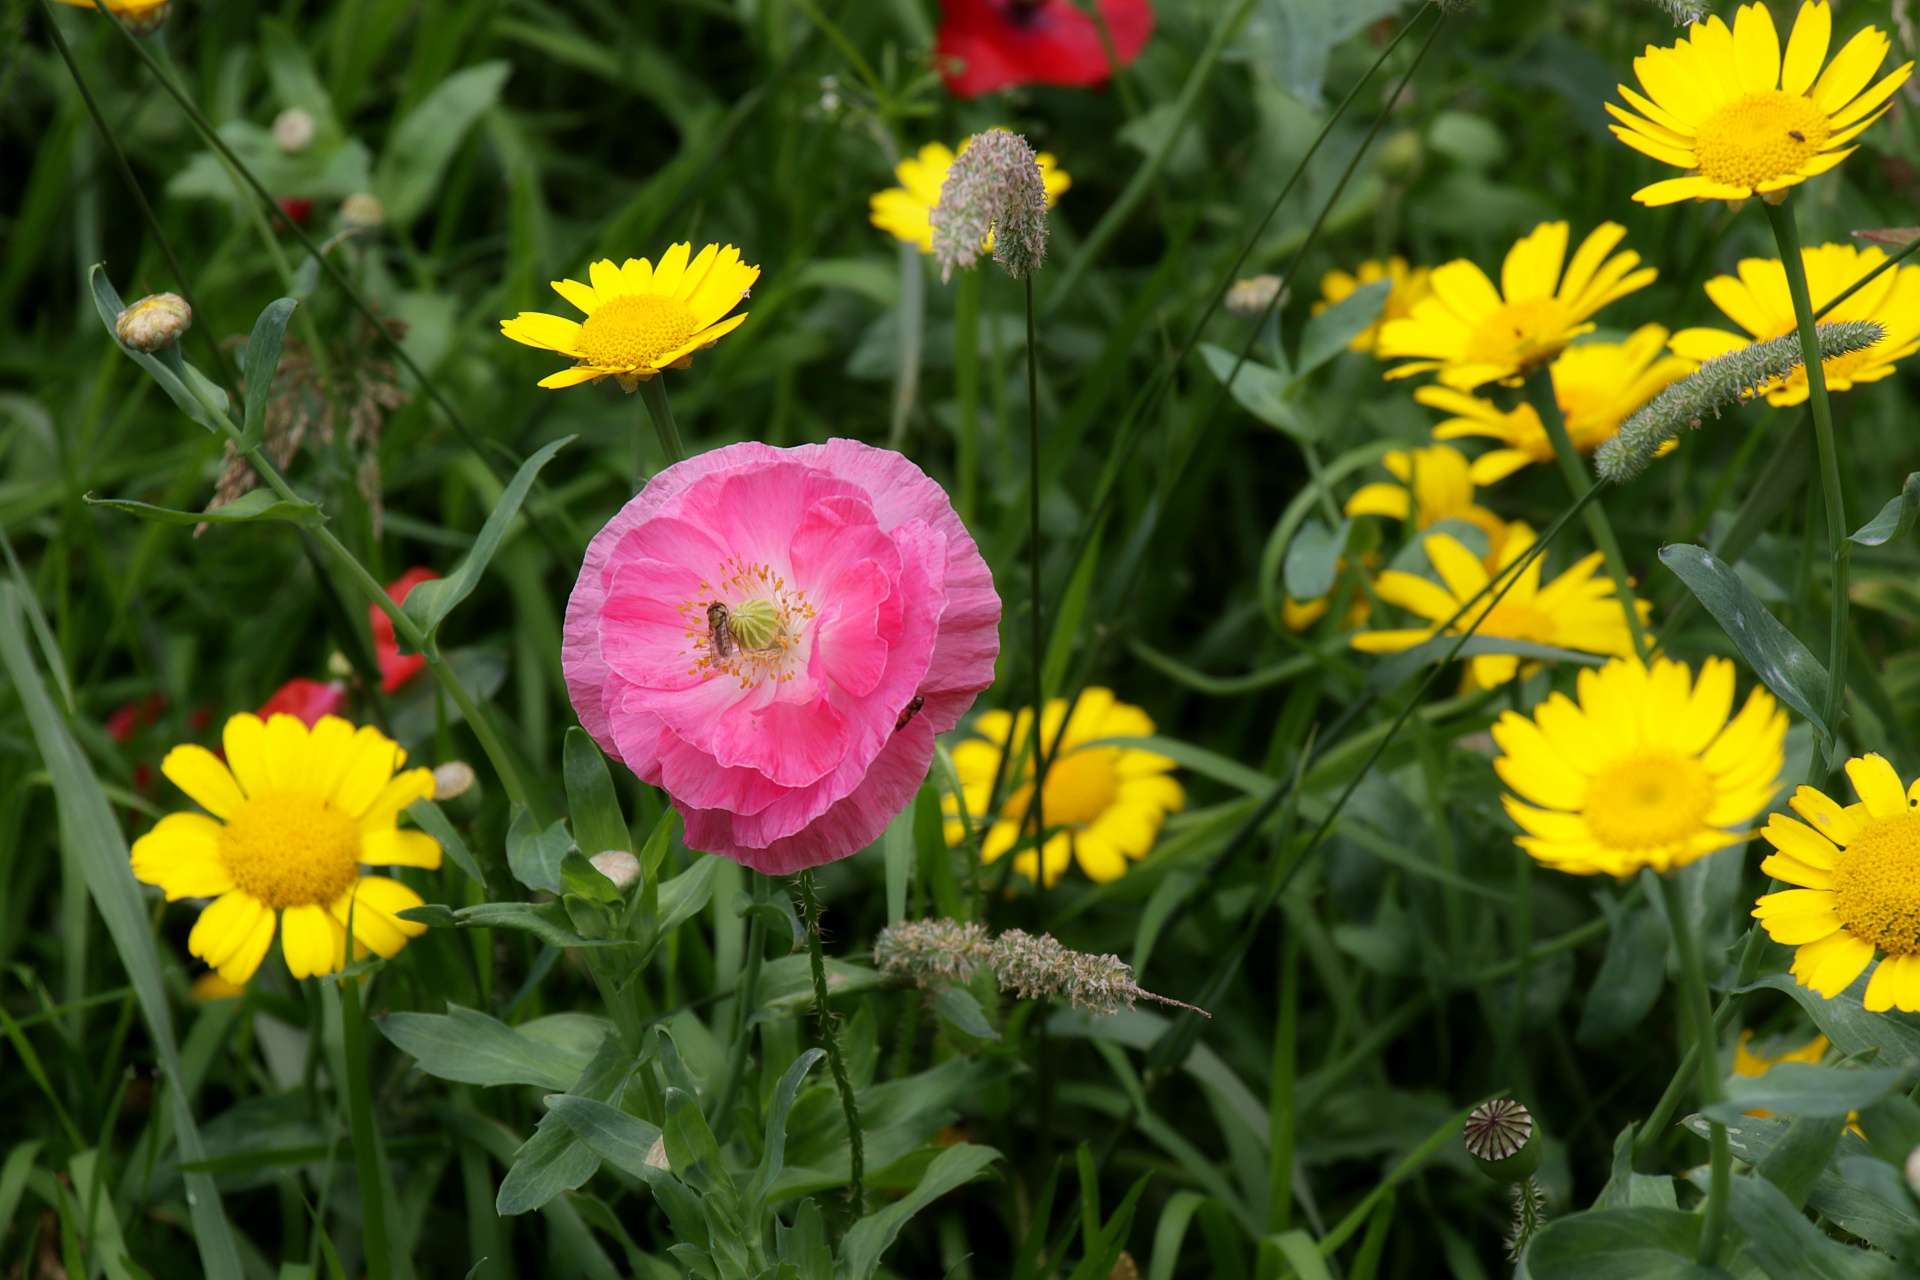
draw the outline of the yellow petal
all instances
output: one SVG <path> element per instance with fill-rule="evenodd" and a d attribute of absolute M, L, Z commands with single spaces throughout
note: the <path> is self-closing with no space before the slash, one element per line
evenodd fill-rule
<path fill-rule="evenodd" d="M 257 797 L 271 789 L 265 758 L 265 723 L 254 713 L 240 713 L 229 718 L 223 730 L 223 744 L 227 764 L 243 791 L 250 797 Z"/>
<path fill-rule="evenodd" d="M 1743 6 L 1738 10 L 1733 28 L 1737 73 L 1741 89 L 1751 93 L 1762 93 L 1776 89 L 1781 69 L 1781 51 L 1778 35 L 1770 13 L 1763 2 Z"/>
<path fill-rule="evenodd" d="M 589 276 L 596 294 L 603 299 L 620 296 L 624 293 L 620 267 L 608 258 L 591 263 L 589 269 Z"/>
<path fill-rule="evenodd" d="M 581 326 L 576 322 L 547 314 L 523 312 L 512 319 L 500 322 L 502 335 L 521 344 L 577 357 L 577 342 Z"/>
<path fill-rule="evenodd" d="M 551 287 L 561 296 L 585 315 L 591 316 L 600 304 L 600 297 L 593 287 L 569 279 L 550 282 Z"/>
<path fill-rule="evenodd" d="M 173 748 L 162 761 L 162 773 L 193 800 L 216 817 L 231 817 L 247 799 L 227 766 L 205 748 L 191 743 Z"/>
<path fill-rule="evenodd" d="M 1810 95 L 1817 106 L 1831 115 L 1837 113 L 1864 89 L 1884 60 L 1890 46 L 1887 36 L 1870 25 L 1858 32 L 1840 51 L 1815 83 Z"/>
<path fill-rule="evenodd" d="M 392 828 L 400 812 L 416 800 L 432 799 L 435 788 L 432 769 L 419 768 L 398 773 L 383 787 L 359 817 L 360 828 L 365 835 Z"/>
<path fill-rule="evenodd" d="M 1846 763 L 1845 769 L 1872 818 L 1883 820 L 1909 813 L 1910 807 L 1905 790 L 1891 764 L 1875 752 L 1854 758 Z"/>
<path fill-rule="evenodd" d="M 286 908 L 282 920 L 282 949 L 290 973 L 297 979 L 337 972 L 345 963 L 345 928 L 322 906 L 309 904 Z"/>
<path fill-rule="evenodd" d="M 595 381 L 608 376 L 609 371 L 587 366 L 574 366 L 539 379 L 538 386 L 549 389 L 561 389 Z"/>
<path fill-rule="evenodd" d="M 308 730 L 300 719 L 290 714 L 280 713 L 271 717 L 266 724 L 265 741 L 265 760 L 269 781 L 275 790 L 305 790 L 310 787 Z"/>
<path fill-rule="evenodd" d="M 189 936 L 188 951 L 216 968 L 223 967 L 253 936 L 262 915 L 272 918 L 269 909 L 250 894 L 236 890 L 220 897 L 203 909 Z"/>
<path fill-rule="evenodd" d="M 1504 754 L 1494 760 L 1495 771 L 1507 785 L 1535 804 L 1568 811 L 1578 810 L 1585 804 L 1589 788 L 1589 779 L 1568 765 L 1531 720 L 1509 711 L 1493 726 L 1492 735 Z"/>
<path fill-rule="evenodd" d="M 1402 520 L 1408 519 L 1411 512 L 1410 494 L 1403 486 L 1385 483 L 1373 483 L 1363 486 L 1350 497 L 1344 507 L 1344 514 L 1352 516 L 1365 515 L 1380 515 Z"/>
<path fill-rule="evenodd" d="M 328 800 L 332 807 L 355 818 L 363 814 L 390 780 L 399 761 L 399 748 L 373 727 L 362 727 L 354 736 L 345 768 Z"/>
<path fill-rule="evenodd" d="M 664 254 L 654 269 L 652 291 L 659 295 L 676 296 L 690 257 L 691 242 L 683 242 L 672 245 Z"/>
<path fill-rule="evenodd" d="M 401 865 L 436 869 L 442 865 L 442 848 L 432 837 L 417 831 L 388 828 L 363 835 L 360 861 L 369 865 Z"/>
<path fill-rule="evenodd" d="M 232 878 L 219 854 L 220 824 L 201 814 L 177 813 L 164 816 L 154 829 L 133 842 L 130 865 L 137 879 L 162 888 L 170 902 L 189 897 L 216 897 L 233 889 Z"/>
<path fill-rule="evenodd" d="M 1782 67 L 1781 89 L 1792 96 L 1803 96 L 1811 88 L 1825 60 L 1831 37 L 1831 12 L 1827 3 L 1804 3 L 1800 9 L 1788 41 Z"/>
<path fill-rule="evenodd" d="M 424 934 L 427 926 L 398 917 L 398 912 L 424 905 L 424 900 L 410 888 L 386 877 L 368 876 L 362 878 L 332 906 L 331 913 L 344 927 L 351 916 L 354 935 L 360 943 L 382 956 L 390 958 L 404 946 L 406 939 Z"/>
<path fill-rule="evenodd" d="M 1844 929 L 1819 941 L 1800 946 L 1791 969 L 1799 983 L 1830 999 L 1842 993 L 1855 981 L 1873 958 L 1874 946 Z"/>

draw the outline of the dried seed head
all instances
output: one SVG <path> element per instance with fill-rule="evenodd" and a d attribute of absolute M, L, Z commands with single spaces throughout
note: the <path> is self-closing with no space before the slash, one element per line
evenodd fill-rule
<path fill-rule="evenodd" d="M 147 354 L 152 354 L 175 344 L 191 325 L 193 312 L 184 299 L 177 294 L 166 292 L 145 297 L 129 305 L 120 313 L 115 324 L 115 335 L 125 347 Z"/>
<path fill-rule="evenodd" d="M 941 266 L 943 282 L 951 279 L 954 268 L 972 269 L 991 234 L 993 258 L 1016 279 L 1026 276 L 1043 264 L 1048 236 L 1046 191 L 1035 153 L 1023 137 L 997 128 L 969 138 L 947 173 L 938 203 L 929 215 L 933 226 L 933 254 Z"/>
<path fill-rule="evenodd" d="M 272 126 L 272 136 L 277 148 L 285 154 L 295 154 L 305 151 L 314 141 L 316 134 L 316 124 L 311 114 L 299 108 L 288 108 L 277 115 Z"/>
<path fill-rule="evenodd" d="M 343 200 L 339 210 L 340 220 L 346 227 L 361 230 L 370 230 L 380 227 L 385 221 L 384 207 L 377 197 L 367 192 L 358 192 L 348 196 Z"/>
<path fill-rule="evenodd" d="M 1537 1141 L 1537 1130 L 1529 1110 L 1518 1101 L 1502 1098 L 1482 1103 L 1470 1112 L 1463 1128 L 1463 1141 L 1470 1156 L 1483 1173 L 1499 1181 L 1518 1182 L 1531 1176 L 1541 1160 L 1541 1145 Z"/>
<path fill-rule="evenodd" d="M 916 983 L 966 981 L 990 957 L 991 949 L 986 928 L 976 923 L 964 923 L 948 919 L 906 922 L 883 929 L 876 941 L 875 962 L 883 972 L 912 978 Z"/>
<path fill-rule="evenodd" d="M 1683 26 L 1705 21 L 1709 15 L 1709 8 L 1704 0 L 1655 0 L 1672 18 L 1676 25 Z"/>
<path fill-rule="evenodd" d="M 888 926 L 876 939 L 875 962 L 884 973 L 909 977 L 922 986 L 968 981 L 981 967 L 989 968 L 1001 989 L 1024 999 L 1064 996 L 1073 1006 L 1108 1016 L 1142 999 L 1183 1008 L 1194 1008 L 1137 987 L 1127 964 L 1114 955 L 1092 955 L 1071 950 L 1049 935 L 1034 936 L 1015 928 L 993 939 L 982 925 L 939 919 Z"/>
<path fill-rule="evenodd" d="M 625 850 L 608 850 L 593 855 L 588 861 L 623 893 L 640 879 L 642 872 L 641 864 L 633 854 Z"/>
<path fill-rule="evenodd" d="M 1271 307 L 1275 307 L 1281 293 L 1281 281 L 1276 275 L 1262 274 L 1251 278 L 1237 281 L 1229 288 L 1223 304 L 1229 313 L 1239 318 L 1256 318 L 1264 315 Z"/>
<path fill-rule="evenodd" d="M 1616 434 L 1601 445 L 1595 455 L 1596 470 L 1603 479 L 1619 483 L 1639 475 L 1667 442 L 1677 437 L 1682 427 L 1699 428 L 1708 414 L 1718 417 L 1720 408 L 1747 400 L 1803 365 L 1802 350 L 1797 333 L 1755 343 L 1704 362 L 1695 373 L 1672 384 L 1626 419 Z M 1885 328 L 1871 321 L 1851 321 L 1815 326 L 1823 361 L 1866 349 L 1885 337 Z"/>
<path fill-rule="evenodd" d="M 454 799 L 465 794 L 476 784 L 475 770 L 467 763 L 456 760 L 437 766 L 433 772 L 435 788 L 433 797 L 437 802 Z"/>

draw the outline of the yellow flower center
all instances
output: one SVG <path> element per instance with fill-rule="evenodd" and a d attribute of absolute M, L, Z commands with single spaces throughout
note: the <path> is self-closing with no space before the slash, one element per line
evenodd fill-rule
<path fill-rule="evenodd" d="M 1502 602 L 1491 610 L 1477 629 L 1480 634 L 1544 644 L 1552 643 L 1558 637 L 1551 616 L 1527 605 L 1518 605 Z"/>
<path fill-rule="evenodd" d="M 1682 842 L 1703 830 L 1715 796 L 1710 776 L 1697 757 L 1667 751 L 1649 750 L 1609 765 L 1593 778 L 1582 813 L 1597 842 L 1609 849 L 1639 852 L 1655 850 Z"/>
<path fill-rule="evenodd" d="M 1114 768 L 1117 753 L 1109 749 L 1071 751 L 1050 763 L 1043 798 L 1043 818 L 1049 827 L 1064 826 L 1084 828 L 1100 817 L 1113 803 L 1117 793 L 1118 781 Z"/>
<path fill-rule="evenodd" d="M 736 678 L 743 689 L 755 687 L 768 678 L 784 683 L 796 675 L 794 654 L 817 612 L 804 593 L 767 565 L 731 558 L 724 562 L 717 582 L 701 581 L 700 596 L 677 603 L 676 608 L 685 621 L 691 674 L 724 675 Z"/>
<path fill-rule="evenodd" d="M 1717 183 L 1749 189 L 1793 173 L 1824 148 L 1832 130 L 1827 115 L 1808 97 L 1773 90 L 1742 95 L 1725 104 L 1698 127 L 1695 149 L 1700 174 Z"/>
<path fill-rule="evenodd" d="M 1893 956 L 1920 952 L 1920 814 L 1908 813 L 1873 823 L 1837 854 L 1834 871 L 1835 907 L 1840 920 L 1849 931 Z"/>
<path fill-rule="evenodd" d="M 1557 297 L 1546 296 L 1506 304 L 1482 321 L 1469 337 L 1464 355 L 1465 362 L 1473 364 L 1514 364 L 1523 369 L 1555 355 L 1566 346 L 1574 321 L 1568 307 Z"/>
<path fill-rule="evenodd" d="M 249 800 L 228 818 L 218 837 L 220 855 L 237 888 L 274 909 L 335 902 L 359 878 L 360 830 L 353 818 L 329 806 L 323 798 L 305 791 L 271 792 Z"/>
<path fill-rule="evenodd" d="M 591 366 L 610 369 L 656 369 L 659 358 L 681 347 L 693 337 L 700 326 L 686 304 L 667 296 L 645 294 L 620 296 L 603 301 L 583 322 L 575 344 Z"/>

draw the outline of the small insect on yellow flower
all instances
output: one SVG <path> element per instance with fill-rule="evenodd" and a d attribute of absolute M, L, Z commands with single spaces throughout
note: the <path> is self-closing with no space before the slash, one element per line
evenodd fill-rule
<path fill-rule="evenodd" d="M 1046 884 L 1055 885 L 1073 860 L 1095 882 L 1112 881 L 1151 851 L 1167 814 L 1185 806 L 1184 790 L 1170 775 L 1176 762 L 1160 754 L 1128 747 L 1085 745 L 1104 738 L 1151 736 L 1155 725 L 1141 708 L 1118 701 L 1110 689 L 1089 686 L 1080 696 L 1069 719 L 1065 699 L 1049 700 L 1040 726 L 1044 749 L 1051 755 L 1039 814 L 1051 834 L 1043 845 Z M 1030 749 L 1033 731 L 1031 709 L 1022 709 L 1016 717 L 1001 709 L 984 713 L 973 724 L 976 735 L 955 745 L 953 760 L 971 821 L 987 825 L 981 852 L 985 862 L 997 861 L 1022 839 L 1030 840 L 1034 769 Z M 947 842 L 956 845 L 968 837 L 953 796 L 943 796 Z M 1015 856 L 1015 870 L 1036 881 L 1039 862 L 1030 846 Z M 987 813 L 997 777 L 1007 795 L 998 813 Z M 1019 768 L 1001 766 L 1010 749 Z"/>
<path fill-rule="evenodd" d="M 438 868 L 443 852 L 433 837 L 395 825 L 406 805 L 434 794 L 433 771 L 424 767 L 401 771 L 406 752 L 376 729 L 326 715 L 310 730 L 295 716 L 240 714 L 227 721 L 223 736 L 226 762 L 197 744 L 175 747 L 162 762 L 162 772 L 207 813 L 171 813 L 132 845 L 132 867 L 138 880 L 161 887 L 169 899 L 212 897 L 189 936 L 188 949 L 231 983 L 244 984 L 256 972 L 279 926 L 286 963 L 294 978 L 336 972 L 346 965 L 349 922 L 356 942 L 355 953 L 390 957 L 426 928 L 397 914 L 424 902 L 411 888 L 383 876 L 362 875 L 361 863 Z"/>
<path fill-rule="evenodd" d="M 1663 354 L 1669 333 L 1660 325 L 1646 325 L 1620 343 L 1588 342 L 1568 347 L 1550 367 L 1556 398 L 1575 448 L 1587 454 L 1614 435 L 1623 420 L 1661 390 L 1698 367 L 1690 360 Z M 1456 415 L 1434 427 L 1435 439 L 1493 438 L 1505 446 L 1480 455 L 1471 463 L 1474 482 L 1488 484 L 1534 463 L 1551 463 L 1555 456 L 1534 406 L 1524 402 L 1505 412 L 1484 399 L 1439 384 L 1419 387 L 1413 395 L 1419 403 Z"/>
<path fill-rule="evenodd" d="M 1913 63 L 1906 63 L 1868 88 L 1890 49 L 1889 37 L 1872 26 L 1864 27 L 1824 68 L 1833 30 L 1830 6 L 1824 2 L 1802 4 L 1783 54 L 1771 13 L 1765 3 L 1742 5 L 1731 29 L 1717 15 L 1693 26 L 1671 49 L 1652 46 L 1633 64 L 1645 96 L 1621 84 L 1618 91 L 1633 111 L 1605 104 L 1619 124 L 1608 126 L 1628 146 L 1687 173 L 1643 187 L 1633 198 L 1652 207 L 1694 198 L 1740 200 L 1756 194 L 1777 202 L 1789 188 L 1836 166 L 1856 149 L 1847 145 L 1886 111 L 1892 94 L 1908 79 Z"/>
<path fill-rule="evenodd" d="M 743 263 L 737 248 L 710 244 L 692 257 L 690 242 L 672 245 L 655 266 L 646 259 L 629 259 L 621 265 L 602 259 L 589 267 L 590 285 L 569 279 L 551 282 L 551 287 L 585 315 L 579 322 L 543 313 L 524 313 L 500 323 L 503 335 L 524 345 L 550 350 L 575 359 L 576 365 L 540 380 L 542 388 L 564 388 L 613 376 L 628 393 L 666 368 L 689 369 L 693 353 L 710 345 L 739 326 L 748 315 L 727 315 L 748 296 L 761 268 Z"/>
<path fill-rule="evenodd" d="M 1568 261 L 1569 223 L 1542 223 L 1508 250 L 1498 288 L 1478 265 L 1462 258 L 1433 269 L 1429 279 L 1432 295 L 1414 305 L 1409 316 L 1383 324 L 1375 354 L 1383 359 L 1414 358 L 1386 372 L 1390 379 L 1434 370 L 1442 384 L 1468 391 L 1494 380 L 1514 386 L 1533 368 L 1552 359 L 1576 337 L 1595 328 L 1589 318 L 1612 301 L 1643 288 L 1657 277 L 1655 268 L 1638 268 L 1639 255 L 1631 251 L 1612 252 L 1625 235 L 1625 228 L 1611 221 L 1594 228 Z"/>
<path fill-rule="evenodd" d="M 1496 604 L 1491 591 L 1469 607 L 1494 576 L 1468 548 L 1450 535 L 1435 533 L 1423 540 L 1427 556 L 1441 582 L 1400 570 L 1386 570 L 1375 581 L 1378 598 L 1430 620 L 1426 628 L 1361 631 L 1349 643 L 1364 653 L 1401 652 L 1435 637 L 1448 619 L 1460 614 L 1449 635 L 1472 628 L 1474 635 L 1510 639 L 1596 654 L 1631 655 L 1634 641 L 1611 580 L 1603 574 L 1601 553 L 1592 553 L 1543 586 L 1543 559 L 1531 561 Z M 1470 660 L 1467 687 L 1494 688 L 1511 680 L 1520 668 L 1519 657 L 1486 653 Z M 1513 521 L 1495 566 L 1496 573 L 1518 562 L 1536 541 L 1530 526 Z M 1634 604 L 1644 622 L 1650 617 L 1650 605 L 1637 599 Z"/>
<path fill-rule="evenodd" d="M 1885 328 L 1885 336 L 1869 347 L 1822 362 L 1830 392 L 1890 377 L 1896 362 L 1920 349 L 1920 266 L 1902 265 L 1882 273 L 1820 318 L 1825 322 L 1872 320 Z M 1758 342 L 1798 332 L 1784 267 L 1778 259 L 1742 259 L 1734 276 L 1717 276 L 1707 282 L 1706 291 L 1719 308 Z M 1816 312 L 1888 259 L 1879 247 L 1827 244 L 1801 250 L 1811 303 Z M 1675 353 L 1701 362 L 1750 345 L 1750 340 L 1724 330 L 1703 327 L 1682 330 L 1671 339 Z M 1803 403 L 1810 394 L 1803 366 L 1765 389 L 1768 401 L 1776 407 Z"/>
<path fill-rule="evenodd" d="M 1462 452 L 1446 444 L 1403 450 L 1389 451 L 1381 464 L 1399 483 L 1374 482 L 1362 486 L 1345 502 L 1344 515 L 1377 515 L 1414 523 L 1417 529 L 1427 529 L 1444 521 L 1462 521 L 1482 529 L 1489 539 L 1489 562 L 1496 562 L 1507 536 L 1507 524 L 1491 511 L 1475 502 L 1475 487 L 1482 477 Z"/>
<path fill-rule="evenodd" d="M 1766 809 L 1779 784 L 1787 719 L 1770 695 L 1757 687 L 1730 720 L 1735 690 L 1734 664 L 1712 657 L 1702 665 L 1697 683 L 1684 663 L 1657 658 L 1651 668 L 1629 658 L 1578 673 L 1578 703 L 1557 692 L 1538 705 L 1531 717 L 1506 711 L 1491 731 L 1503 754 L 1494 761 L 1497 774 L 1515 794 L 1503 797 L 1506 810 L 1523 831 L 1516 842 L 1542 864 L 1570 873 L 1628 876 L 1647 866 L 1662 873 L 1751 838 L 1746 825 Z"/>
<path fill-rule="evenodd" d="M 1766 874 L 1799 887 L 1761 896 L 1753 913 L 1775 942 L 1798 948 L 1791 970 L 1797 982 L 1830 999 L 1847 989 L 1879 954 L 1882 958 L 1865 991 L 1864 1004 L 1869 1011 L 1920 1011 L 1920 811 L 1920 781 L 1905 789 L 1892 765 L 1876 753 L 1848 760 L 1845 769 L 1861 801 L 1845 806 L 1813 787 L 1802 785 L 1789 802 L 1805 823 L 1775 812 L 1762 833 L 1775 850 L 1761 865 Z"/>
<path fill-rule="evenodd" d="M 937 141 L 922 146 L 917 155 L 902 159 L 894 171 L 901 185 L 870 196 L 870 223 L 930 256 L 933 251 L 933 227 L 929 216 L 939 202 L 942 186 L 957 155 L 953 149 Z M 1041 152 L 1035 156 L 1045 190 L 1047 207 L 1051 209 L 1071 184 L 1071 178 L 1051 153 Z M 985 247 L 990 250 L 992 236 Z"/>
<path fill-rule="evenodd" d="M 1347 345 L 1354 351 L 1372 351 L 1376 347 L 1381 326 L 1391 321 L 1409 316 L 1416 304 L 1430 295 L 1430 270 L 1425 267 L 1410 267 L 1405 258 L 1395 255 L 1383 262 L 1372 259 L 1362 261 L 1352 273 L 1338 269 L 1325 273 L 1320 283 L 1322 299 L 1313 303 L 1312 312 L 1318 314 L 1348 297 L 1361 287 L 1384 279 L 1392 281 L 1391 287 L 1378 320 L 1355 336 Z"/>

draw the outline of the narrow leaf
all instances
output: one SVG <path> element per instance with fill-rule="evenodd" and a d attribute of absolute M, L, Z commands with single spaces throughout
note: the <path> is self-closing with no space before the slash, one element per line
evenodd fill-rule
<path fill-rule="evenodd" d="M 1393 287 L 1391 279 L 1382 279 L 1359 287 L 1345 298 L 1309 319 L 1304 328 L 1294 371 L 1295 380 L 1303 378 L 1338 355 L 1357 336 L 1378 320 Z"/>
<path fill-rule="evenodd" d="M 152 522 L 173 525 L 244 523 L 279 521 L 315 528 L 325 523 L 325 515 L 317 505 L 307 502 L 287 502 L 272 490 L 263 488 L 253 490 L 230 502 L 207 511 L 188 511 L 166 508 L 132 500 L 95 498 L 89 494 L 84 497 L 86 504 L 117 510 Z"/>
<path fill-rule="evenodd" d="M 1858 545 L 1878 547 L 1903 538 L 1914 528 L 1916 509 L 1920 509 L 1920 472 L 1909 473 L 1899 495 L 1886 503 L 1875 517 L 1850 536 L 1848 540 Z"/>
<path fill-rule="evenodd" d="M 242 453 L 259 446 L 264 439 L 266 408 L 279 362 L 285 329 L 297 302 L 293 297 L 283 297 L 270 304 L 260 313 L 250 337 L 243 364 L 245 387 L 245 415 L 241 440 L 236 447 Z"/>
<path fill-rule="evenodd" d="M 1790 707 L 1811 722 L 1819 733 L 1831 740 L 1832 728 L 1823 720 L 1822 711 L 1827 695 L 1828 673 L 1799 640 L 1776 620 L 1729 565 L 1701 547 L 1688 544 L 1670 544 L 1660 550 L 1660 560 L 1676 573 L 1722 627 L 1762 681 Z"/>

